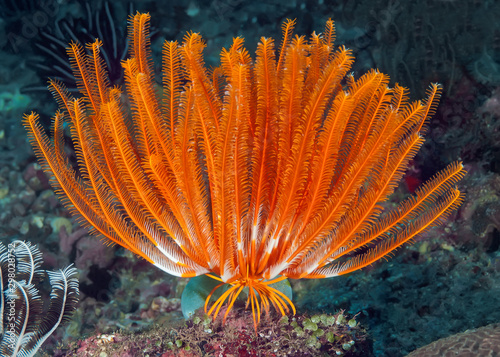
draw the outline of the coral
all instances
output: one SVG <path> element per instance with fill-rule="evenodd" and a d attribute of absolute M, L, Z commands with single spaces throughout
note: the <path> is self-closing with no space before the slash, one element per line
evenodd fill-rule
<path fill-rule="evenodd" d="M 35 163 L 30 163 L 32 164 L 27 165 L 24 171 L 23 175 L 24 181 L 35 191 L 39 191 L 50 188 L 48 180 L 41 167 L 41 166 Z"/>
<path fill-rule="evenodd" d="M 476 329 L 468 330 L 464 332 L 453 335 L 449 337 L 443 338 L 428 345 L 420 348 L 411 353 L 406 357 L 491 357 L 500 355 L 500 324 L 496 323 Z"/>
<path fill-rule="evenodd" d="M 87 270 L 90 266 L 94 265 L 100 268 L 104 268 L 109 266 L 114 258 L 114 250 L 108 246 L 102 241 L 90 236 L 88 228 L 78 226 L 74 232 L 67 232 L 67 223 L 61 226 L 59 231 L 60 247 L 61 252 L 68 254 L 75 253 L 75 265 L 78 269 Z M 59 220 L 63 219 L 68 220 L 64 218 L 59 218 Z"/>

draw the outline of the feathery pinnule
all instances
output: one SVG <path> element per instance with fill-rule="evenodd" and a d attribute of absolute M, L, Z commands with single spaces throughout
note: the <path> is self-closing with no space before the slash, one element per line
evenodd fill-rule
<path fill-rule="evenodd" d="M 271 285 L 287 278 L 323 278 L 347 273 L 364 267 L 387 255 L 419 234 L 442 221 L 463 202 L 463 195 L 454 186 L 466 174 L 460 162 L 452 163 L 392 211 L 386 213 L 381 203 L 389 199 L 422 144 L 427 120 L 434 112 L 441 93 L 441 85 L 432 84 L 424 101 L 409 102 L 407 90 L 397 84 L 390 89 L 388 77 L 374 69 L 356 79 L 349 73 L 354 57 L 349 49 L 334 46 L 335 31 L 333 21 L 328 20 L 323 34 L 312 34 L 309 39 L 293 35 L 294 20 L 285 20 L 281 45 L 277 47 L 271 38 L 261 38 L 253 60 L 244 47 L 242 38 L 235 38 L 231 47 L 221 51 L 221 66 L 209 72 L 203 61 L 204 42 L 198 33 L 187 33 L 182 44 L 166 41 L 163 47 L 163 87 L 160 92 L 155 81 L 148 33 L 149 15 L 138 13 L 130 19 L 130 58 L 122 62 L 132 121 L 122 99 L 122 90 L 110 85 L 99 51 L 100 39 L 84 48 L 71 42 L 68 52 L 81 96 L 75 100 L 60 82 L 51 81 L 49 87 L 60 107 L 53 120 L 53 139 L 49 139 L 34 113 L 25 116 L 24 123 L 38 158 L 67 207 L 95 232 L 139 255 L 170 274 L 186 277 L 206 274 L 221 282 L 207 298 L 205 308 L 215 317 L 227 300 L 227 314 L 244 288 L 249 288 L 247 304 L 251 306 L 256 326 L 263 310 L 268 312 L 271 305 L 284 314 L 294 305 L 288 297 Z M 73 168 L 64 154 L 63 121 L 68 123 L 78 159 L 78 171 Z M 231 285 L 209 309 L 208 305 L 213 292 L 224 284 Z"/>

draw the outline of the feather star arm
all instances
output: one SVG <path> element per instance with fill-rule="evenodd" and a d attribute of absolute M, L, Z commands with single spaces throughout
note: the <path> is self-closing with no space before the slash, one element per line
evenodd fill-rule
<path fill-rule="evenodd" d="M 60 107 L 53 120 L 52 140 L 44 131 L 36 113 L 25 115 L 24 124 L 35 152 L 64 204 L 96 233 L 142 257 L 170 274 L 185 277 L 193 277 L 205 274 L 220 282 L 206 299 L 205 309 L 216 317 L 227 300 L 228 306 L 224 319 L 245 287 L 249 289 L 247 301 L 257 327 L 262 311 L 268 312 L 271 306 L 283 314 L 294 308 L 290 298 L 272 285 L 287 278 L 322 278 L 345 274 L 364 267 L 390 254 L 422 232 L 444 220 L 462 204 L 464 196 L 455 186 L 466 175 L 462 164 L 456 161 L 433 177 L 393 211 L 386 212 L 381 203 L 389 199 L 422 144 L 427 121 L 434 114 L 441 92 L 441 85 L 432 84 L 424 101 L 409 102 L 407 90 L 399 85 L 389 89 L 387 76 L 373 69 L 357 79 L 348 73 L 354 60 L 352 53 L 344 47 L 334 48 L 335 27 L 329 19 L 322 35 L 312 34 L 309 39 L 293 35 L 295 20 L 283 23 L 283 40 L 277 49 L 272 38 L 261 38 L 254 61 L 244 47 L 242 38 L 235 38 L 231 47 L 221 51 L 221 66 L 210 72 L 203 62 L 204 43 L 199 34 L 187 33 L 183 43 L 165 42 L 163 49 L 163 90 L 157 91 L 149 37 L 149 14 L 138 13 L 130 18 L 129 34 L 130 44 L 129 59 L 122 62 L 130 110 L 125 106 L 121 90 L 110 85 L 100 51 L 100 39 L 85 47 L 71 42 L 68 53 L 81 97 L 74 99 L 60 82 L 51 81 L 49 87 Z M 64 154 L 63 122 L 68 123 L 77 158 L 77 169 L 73 168 Z M 217 288 L 229 283 L 229 288 L 209 307 L 210 299 Z"/>

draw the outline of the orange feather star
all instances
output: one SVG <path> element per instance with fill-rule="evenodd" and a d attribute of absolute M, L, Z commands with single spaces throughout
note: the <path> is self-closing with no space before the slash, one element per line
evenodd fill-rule
<path fill-rule="evenodd" d="M 463 202 L 463 195 L 454 186 L 466 174 L 460 162 L 452 163 L 391 212 L 386 213 L 380 203 L 387 200 L 404 174 L 409 162 L 422 145 L 426 119 L 434 113 L 441 91 L 440 85 L 432 84 L 424 101 L 409 102 L 407 90 L 400 86 L 388 87 L 389 77 L 374 70 L 357 79 L 348 73 L 354 58 L 346 47 L 334 48 L 334 23 L 328 20 L 323 35 L 312 34 L 309 39 L 292 35 L 295 21 L 284 22 L 282 44 L 277 50 L 271 38 L 261 38 L 254 61 L 243 46 L 243 38 L 235 38 L 231 47 L 221 51 L 221 66 L 210 72 L 205 68 L 202 51 L 205 45 L 198 33 L 187 33 L 183 43 L 165 42 L 163 49 L 163 92 L 156 92 L 148 33 L 149 15 L 138 13 L 130 19 L 130 59 L 123 62 L 130 109 L 125 107 L 120 89 L 110 86 L 103 61 L 99 54 L 101 43 L 98 39 L 85 50 L 80 44 L 71 43 L 68 52 L 82 98 L 74 99 L 60 82 L 51 81 L 49 87 L 61 107 L 53 119 L 52 141 L 45 133 L 36 114 L 25 115 L 24 124 L 39 160 L 66 206 L 97 233 L 137 254 L 170 274 L 187 278 L 206 274 L 230 286 L 207 312 L 215 317 L 226 300 L 229 304 L 228 313 L 243 288 L 249 288 L 247 303 L 251 306 L 256 327 L 262 310 L 268 312 L 271 304 L 283 314 L 294 306 L 288 297 L 270 285 L 287 278 L 324 278 L 348 273 L 373 263 L 444 219 Z M 69 163 L 64 153 L 63 122 L 68 122 L 78 161 L 77 172 Z"/>

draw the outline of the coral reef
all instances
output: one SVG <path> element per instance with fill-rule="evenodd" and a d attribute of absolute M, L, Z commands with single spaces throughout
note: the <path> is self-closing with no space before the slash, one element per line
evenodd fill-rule
<path fill-rule="evenodd" d="M 158 326 L 148 331 L 133 335 L 118 333 L 94 336 L 55 350 L 53 355 L 57 357 L 69 356 L 82 357 L 93 356 L 122 357 L 144 355 L 168 357 L 173 356 L 237 356 L 241 357 L 252 356 L 288 356 L 292 357 L 321 356 L 370 356 L 370 345 L 362 328 L 360 328 L 355 318 L 345 314 L 341 311 L 333 315 L 322 314 L 309 317 L 302 316 L 290 317 L 273 314 L 263 319 L 257 333 L 252 329 L 252 315 L 240 308 L 224 325 L 219 318 L 215 322 L 207 316 L 198 314 L 188 321 L 173 327 Z"/>
<path fill-rule="evenodd" d="M 478 357 L 488 357 L 500 355 L 500 324 L 493 324 L 476 329 L 466 331 L 434 342 L 426 346 L 422 347 L 411 353 L 406 357 L 467 357 L 471 356 Z"/>
<path fill-rule="evenodd" d="M 374 339 L 374 354 L 378 356 L 400 357 L 437 339 L 500 321 L 498 313 L 500 270 L 499 230 L 500 116 L 498 93 L 499 1 L 433 1 L 421 0 L 410 3 L 398 1 L 320 1 L 160 0 L 142 2 L 147 10 L 162 22 L 153 47 L 160 49 L 163 39 L 182 39 L 187 28 L 201 33 L 207 42 L 207 64 L 217 64 L 220 47 L 230 45 L 232 34 L 245 35 L 250 46 L 258 41 L 258 34 L 278 38 L 280 34 L 279 24 L 286 18 L 297 18 L 297 32 L 308 34 L 321 27 L 330 16 L 336 21 L 338 41 L 346 43 L 356 52 L 355 73 L 374 67 L 390 74 L 393 81 L 423 93 L 432 79 L 444 85 L 444 95 L 434 120 L 430 122 L 427 142 L 410 167 L 405 186 L 398 189 L 402 196 L 457 156 L 461 157 L 469 174 L 465 179 L 466 200 L 462 209 L 443 226 L 428 233 L 429 243 L 419 242 L 411 247 L 399 250 L 388 263 L 373 266 L 364 272 L 322 282 L 322 287 L 302 281 L 292 282 L 299 312 L 332 313 L 341 308 L 356 316 Z M 46 269 L 69 265 L 85 247 L 86 234 L 77 238 L 76 232 L 83 233 L 75 222 L 71 221 L 72 229 L 61 229 L 59 218 L 70 218 L 40 177 L 19 119 L 22 112 L 41 107 L 48 118 L 55 105 L 44 96 L 22 93 L 21 87 L 45 85 L 46 78 L 39 78 L 30 67 L 34 61 L 33 40 L 24 29 L 42 30 L 70 12 L 82 18 L 86 10 L 80 1 L 46 2 L 8 0 L 0 10 L 0 90 L 7 104 L 0 113 L 0 240 L 6 244 L 15 239 L 26 239 L 38 244 L 45 257 Z M 66 341 L 96 332 L 110 334 L 119 329 L 135 331 L 155 323 L 171 324 L 182 318 L 176 304 L 185 283 L 158 273 L 119 248 L 91 246 L 102 256 L 111 257 L 108 261 L 90 265 L 81 260 L 79 273 L 85 285 L 78 310 L 69 326 L 57 330 L 43 348 L 49 356 L 55 341 Z M 60 4 L 59 10 L 51 12 L 36 5 Z M 25 95 L 30 101 L 28 107 L 20 108 L 17 104 L 25 101 L 17 95 Z M 36 6 L 20 10 L 19 4 Z M 72 155 L 71 144 L 65 149 Z M 159 52 L 152 54 L 159 60 Z"/>

